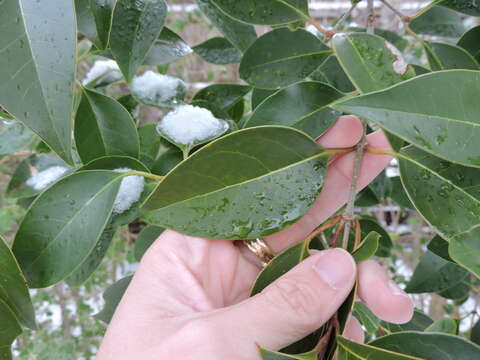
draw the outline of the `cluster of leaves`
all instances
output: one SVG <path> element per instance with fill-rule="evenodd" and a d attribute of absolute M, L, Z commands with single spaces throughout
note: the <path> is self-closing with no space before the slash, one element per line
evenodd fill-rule
<path fill-rule="evenodd" d="M 343 112 L 358 115 L 386 132 L 394 150 L 385 150 L 399 159 L 401 179 L 382 178 L 361 193 L 359 199 L 373 205 L 382 197 L 391 197 L 404 207 L 415 207 L 438 235 L 431 242 L 406 289 L 411 293 L 436 292 L 447 298 L 462 299 L 469 296 L 469 284 L 480 277 L 480 194 L 477 190 L 480 175 L 480 148 L 475 145 L 479 134 L 480 104 L 476 99 L 480 90 L 480 28 L 465 31 L 457 12 L 480 17 L 480 6 L 470 1 L 436 1 L 429 10 L 414 18 L 408 27 L 424 49 L 429 68 L 406 63 L 400 49 L 403 38 L 386 30 L 371 34 L 351 28 L 328 41 L 303 29 L 309 19 L 307 0 L 266 0 L 258 1 L 198 0 L 198 6 L 225 37 L 212 38 L 192 49 L 206 61 L 216 64 L 239 63 L 240 76 L 248 85 L 216 84 L 196 92 L 190 104 L 206 108 L 229 125 L 229 131 L 216 139 L 180 146 L 160 138 L 154 124 L 138 125 L 135 109 L 139 103 L 166 108 L 131 91 L 116 99 L 108 93 L 113 78 L 107 73 L 82 86 L 75 80 L 77 63 L 88 55 L 115 59 L 129 89 L 144 65 L 162 67 L 188 54 L 193 50 L 165 24 L 168 8 L 163 0 L 82 0 L 62 2 L 13 0 L 0 2 L 0 21 L 7 30 L 0 35 L 0 101 L 7 119 L 0 132 L 0 157 L 29 147 L 36 151 L 19 165 L 11 179 L 6 193 L 29 207 L 10 250 L 3 239 L 0 243 L 0 320 L 0 358 L 10 359 L 10 345 L 24 327 L 35 328 L 33 309 L 26 287 L 43 288 L 64 280 L 73 286 L 83 283 L 101 263 L 117 227 L 139 218 L 149 224 L 140 234 L 135 251 L 138 260 L 164 228 L 171 228 L 190 235 L 231 240 L 260 237 L 280 231 L 300 218 L 314 202 L 323 184 L 329 154 L 315 142 Z M 338 314 L 340 326 L 324 355 L 329 359 L 337 351 L 339 359 L 473 359 L 480 356 L 480 347 L 460 336 L 455 321 L 447 319 L 434 323 L 419 312 L 409 324 L 397 327 L 382 322 L 355 300 L 354 290 Z M 279 254 L 259 276 L 251 292 L 256 293 L 308 256 L 308 248 L 323 248 L 323 242 L 309 238 Z M 359 220 L 364 240 L 357 247 L 349 246 L 357 261 L 388 255 L 392 244 L 388 234 L 371 217 Z M 139 202 L 121 215 L 112 212 L 123 178 L 136 174 L 150 179 Z M 261 348 L 263 359 L 315 359 L 319 353 L 315 345 L 326 329 L 322 329 L 278 354 Z M 348 314 L 352 309 L 374 340 L 364 346 L 341 337 Z M 42 192 L 27 183 L 35 173 L 54 166 L 68 167 L 62 178 Z M 130 278 L 122 279 L 105 292 L 107 306 L 98 317 L 108 322 Z M 258 39 L 253 25 L 271 26 L 271 30 Z M 448 42 L 427 42 L 429 35 L 443 36 Z M 77 45 L 78 32 L 94 44 L 85 48 L 86 40 Z M 183 92 L 174 101 L 185 101 Z M 126 167 L 130 172 L 115 172 Z M 455 46 L 451 40 L 460 36 Z"/>

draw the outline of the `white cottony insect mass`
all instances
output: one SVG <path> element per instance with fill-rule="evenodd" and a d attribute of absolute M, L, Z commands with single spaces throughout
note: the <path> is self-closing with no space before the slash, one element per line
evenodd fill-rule
<path fill-rule="evenodd" d="M 27 185 L 38 191 L 42 190 L 46 188 L 60 178 L 68 169 L 68 168 L 61 166 L 52 166 L 31 176 L 26 182 Z"/>
<path fill-rule="evenodd" d="M 119 214 L 124 212 L 130 208 L 133 204 L 140 200 L 141 195 L 144 189 L 144 178 L 141 176 L 136 176 L 127 176 L 122 179 L 118 193 L 114 202 L 113 209 L 113 213 Z M 127 168 L 118 168 L 113 171 L 120 172 L 128 172 L 134 170 Z"/>
<path fill-rule="evenodd" d="M 178 144 L 189 145 L 199 144 L 213 138 L 220 136 L 228 130 L 229 126 L 227 122 L 217 118 L 207 109 L 191 105 L 181 105 L 166 115 L 157 126 L 157 130 L 163 135 Z"/>
<path fill-rule="evenodd" d="M 81 84 L 85 86 L 95 80 L 95 85 L 102 84 L 108 84 L 122 79 L 122 75 L 119 68 L 118 64 L 113 60 L 97 60 L 89 71 L 86 75 Z"/>
<path fill-rule="evenodd" d="M 148 71 L 143 74 L 134 78 L 132 82 L 131 90 L 133 95 L 141 101 L 147 104 L 159 106 L 169 106 L 178 104 L 184 97 L 186 89 L 185 83 L 180 79 L 174 77 L 153 72 L 154 71 Z"/>

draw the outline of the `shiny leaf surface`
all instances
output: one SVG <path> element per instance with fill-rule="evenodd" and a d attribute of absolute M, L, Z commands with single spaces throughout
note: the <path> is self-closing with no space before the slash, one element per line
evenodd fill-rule
<path fill-rule="evenodd" d="M 480 61 L 480 26 L 476 26 L 468 31 L 462 35 L 457 44 L 460 47 L 466 50 L 478 61 Z"/>
<path fill-rule="evenodd" d="M 216 37 L 208 40 L 200 44 L 193 47 L 194 52 L 200 56 L 204 60 L 209 63 L 218 65 L 233 64 L 239 63 L 242 57 L 242 52 L 232 45 L 227 39 L 220 37 Z"/>
<path fill-rule="evenodd" d="M 361 262 L 366 260 L 375 255 L 378 249 L 379 245 L 379 239 L 381 235 L 375 232 L 370 232 L 359 245 L 358 248 L 351 254 L 356 262 Z"/>
<path fill-rule="evenodd" d="M 180 36 L 165 26 L 147 54 L 143 62 L 144 65 L 159 65 L 168 64 L 190 54 L 193 50 L 187 44 Z"/>
<path fill-rule="evenodd" d="M 422 358 L 415 357 L 402 354 L 390 351 L 377 347 L 371 346 L 371 345 L 354 342 L 341 336 L 337 336 L 336 340 L 341 348 L 342 347 L 350 355 L 345 359 L 354 360 L 418 360 L 422 360 Z"/>
<path fill-rule="evenodd" d="M 477 61 L 465 50 L 461 47 L 446 43 L 436 42 L 430 42 L 429 46 L 431 50 L 435 55 L 434 59 L 430 54 L 429 59 L 431 68 L 433 69 L 440 65 L 440 70 L 455 69 L 464 69 L 479 70 L 480 67 Z"/>
<path fill-rule="evenodd" d="M 417 18 L 412 20 L 410 24 L 411 29 L 418 34 L 451 37 L 460 37 L 465 30 L 463 23 L 459 15 L 453 11 L 445 8 L 436 6 L 426 12 Z"/>

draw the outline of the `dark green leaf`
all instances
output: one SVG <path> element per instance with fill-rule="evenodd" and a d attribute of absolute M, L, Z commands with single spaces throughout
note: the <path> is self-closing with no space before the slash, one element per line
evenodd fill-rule
<path fill-rule="evenodd" d="M 171 147 L 162 152 L 154 161 L 151 167 L 152 173 L 159 175 L 165 175 L 169 172 L 183 160 L 183 156 L 182 151 L 175 147 Z"/>
<path fill-rule="evenodd" d="M 247 93 L 251 91 L 251 87 L 243 85 L 233 84 L 215 84 L 204 88 L 197 92 L 193 98 L 193 100 L 203 100 L 207 101 L 212 104 L 216 107 L 222 110 L 228 110 L 241 100 L 242 100 Z"/>
<path fill-rule="evenodd" d="M 448 318 L 443 318 L 436 321 L 424 330 L 427 332 L 438 332 L 456 335 L 458 331 L 458 326 L 456 321 L 452 319 Z"/>
<path fill-rule="evenodd" d="M 117 0 L 90 0 L 90 5 L 93 16 L 95 21 L 99 42 L 100 43 L 95 45 L 100 49 L 104 49 L 108 46 L 112 22 L 112 14 Z"/>
<path fill-rule="evenodd" d="M 414 293 L 435 292 L 445 290 L 457 284 L 462 281 L 468 276 L 468 272 L 461 267 L 451 262 L 447 261 L 431 252 L 427 251 L 421 258 L 409 282 L 406 287 L 405 291 L 409 293 Z"/>
<path fill-rule="evenodd" d="M 323 183 L 327 152 L 323 151 L 312 139 L 300 132 L 291 128 L 266 126 L 237 131 L 221 138 L 203 147 L 179 165 L 163 179 L 145 205 L 146 210 L 150 210 L 149 217 L 152 223 L 167 228 L 171 228 L 190 235 L 231 240 L 258 237 L 277 232 L 299 219 L 313 203 Z"/>
<path fill-rule="evenodd" d="M 430 70 L 422 66 L 415 64 L 411 64 L 417 76 L 420 75 L 422 75 L 430 72 Z"/>
<path fill-rule="evenodd" d="M 242 52 L 232 45 L 227 39 L 220 37 L 215 37 L 193 47 L 194 52 L 203 58 L 206 62 L 219 65 L 228 64 L 234 64 L 239 63 L 242 58 Z"/>
<path fill-rule="evenodd" d="M 163 27 L 167 11 L 167 6 L 163 0 L 117 0 L 113 13 L 113 17 L 110 38 L 110 44 L 112 52 L 119 66 L 128 82 L 130 82 L 137 70 L 143 63 L 148 53 L 158 37 Z"/>
<path fill-rule="evenodd" d="M 308 0 L 264 0 L 260 1 L 252 0 L 244 0 L 240 1 L 232 0 L 210 0 L 225 13 L 235 19 L 249 24 L 266 25 L 276 25 L 289 23 L 304 19 L 308 14 Z"/>
<path fill-rule="evenodd" d="M 159 65 L 168 64 L 191 53 L 192 49 L 185 42 L 181 37 L 167 27 L 164 27 L 147 54 L 143 62 L 146 65 Z"/>
<path fill-rule="evenodd" d="M 478 345 L 480 345 L 480 318 L 473 327 L 472 327 L 470 335 L 470 340 Z"/>
<path fill-rule="evenodd" d="M 106 290 L 103 295 L 105 302 L 104 308 L 97 314 L 96 313 L 95 318 L 104 322 L 107 324 L 110 322 L 117 307 L 119 303 L 130 283 L 132 279 L 133 275 L 131 275 L 121 279 L 110 286 Z"/>
<path fill-rule="evenodd" d="M 427 246 L 428 250 L 447 261 L 454 262 L 450 257 L 448 253 L 448 242 L 441 238 L 440 236 L 436 235 L 429 243 Z"/>
<path fill-rule="evenodd" d="M 312 351 L 307 353 L 301 354 L 297 354 L 293 355 L 289 354 L 285 354 L 277 352 L 270 351 L 262 348 L 259 348 L 259 353 L 262 360 L 317 360 L 318 355 L 318 351 Z"/>
<path fill-rule="evenodd" d="M 99 38 L 96 26 L 95 19 L 91 7 L 91 0 L 74 0 L 77 22 L 78 31 L 95 44 L 98 49 L 102 48 L 102 44 Z"/>
<path fill-rule="evenodd" d="M 466 281 L 463 281 L 458 283 L 450 288 L 446 289 L 437 293 L 439 295 L 444 298 L 454 300 L 461 300 L 469 297 L 470 288 Z"/>
<path fill-rule="evenodd" d="M 480 16 L 480 5 L 477 0 L 439 0 L 438 3 L 442 6 L 447 7 L 456 11 L 469 15 L 476 16 Z"/>
<path fill-rule="evenodd" d="M 381 235 L 375 232 L 370 232 L 364 239 L 360 244 L 358 248 L 352 253 L 352 255 L 356 262 L 361 262 L 366 260 L 375 255 L 378 249 L 379 245 L 379 239 Z"/>
<path fill-rule="evenodd" d="M 480 150 L 476 140 L 480 135 L 480 103 L 475 96 L 480 90 L 480 72 L 465 70 L 449 70 L 422 75 L 391 87 L 385 90 L 340 101 L 332 106 L 338 110 L 348 112 L 364 117 L 409 142 L 425 150 L 448 160 L 471 166 L 480 166 Z"/>
<path fill-rule="evenodd" d="M 380 234 L 378 249 L 374 256 L 383 257 L 390 257 L 390 251 L 393 245 L 390 236 L 386 230 L 372 217 L 367 217 L 365 216 L 359 220 L 362 234 L 362 238 L 366 237 L 370 232 L 375 232 Z"/>
<path fill-rule="evenodd" d="M 398 205 L 403 208 L 413 209 L 414 207 L 407 195 L 403 186 L 401 182 L 400 176 L 396 176 L 396 177 L 389 178 L 392 184 L 392 190 L 390 194 L 391 199 Z"/>
<path fill-rule="evenodd" d="M 135 123 L 139 122 L 138 121 L 139 109 L 139 102 L 130 94 L 129 94 L 116 99 L 130 114 Z"/>
<path fill-rule="evenodd" d="M 2 106 L 36 133 L 56 152 L 66 161 L 71 163 L 71 135 L 72 125 L 71 116 L 73 108 L 73 92 L 75 65 L 76 35 L 76 21 L 73 1 L 62 1 L 58 2 L 40 1 L 10 0 L 0 2 L 0 23 L 5 27 L 0 38 L 0 97 Z"/>
<path fill-rule="evenodd" d="M 343 92 L 351 92 L 355 90 L 354 86 L 339 63 L 337 57 L 332 54 L 309 76 L 313 80 L 324 82 Z"/>
<path fill-rule="evenodd" d="M 252 95 L 252 110 L 253 110 L 262 102 L 268 97 L 274 94 L 278 90 L 270 90 L 257 88 L 253 88 Z"/>
<path fill-rule="evenodd" d="M 52 187 L 43 192 L 34 202 L 26 214 L 17 232 L 13 246 L 13 251 L 31 287 L 45 287 L 53 284 L 63 279 L 72 273 L 87 257 L 93 249 L 108 222 L 123 174 L 110 171 L 85 171 L 76 173 L 62 179 Z"/>
<path fill-rule="evenodd" d="M 480 61 L 480 25 L 475 27 L 464 33 L 458 42 L 457 45 L 466 50 L 478 61 Z"/>
<path fill-rule="evenodd" d="M 448 9 L 441 7 L 434 7 L 417 18 L 413 20 L 410 24 L 411 29 L 418 34 L 449 37 L 458 37 L 462 35 L 465 30 L 462 20 L 458 14 Z"/>
<path fill-rule="evenodd" d="M 374 28 L 374 34 L 383 38 L 395 46 L 398 50 L 403 51 L 407 48 L 408 44 L 408 40 L 403 37 L 397 33 L 386 29 Z M 353 27 L 349 27 L 347 30 L 351 32 L 366 32 L 366 28 Z"/>
<path fill-rule="evenodd" d="M 36 328 L 34 309 L 29 294 L 25 279 L 13 254 L 3 238 L 0 235 L 0 300 L 2 304 L 10 309 L 21 324 L 32 329 Z M 0 340 L 4 335 L 2 325 L 0 325 Z"/>
<path fill-rule="evenodd" d="M 349 354 L 349 357 L 345 359 L 354 360 L 419 360 L 423 360 L 420 358 L 414 357 L 390 351 L 385 350 L 381 348 L 365 344 L 356 343 L 341 336 L 337 336 L 336 339 L 339 344 L 339 346 L 346 350 Z"/>
<path fill-rule="evenodd" d="M 415 76 L 413 69 L 406 63 L 400 51 L 384 39 L 378 36 L 364 33 L 349 33 L 335 35 L 332 41 L 332 45 L 339 62 L 357 89 L 362 92 L 369 92 L 382 89 L 408 79 Z"/>
<path fill-rule="evenodd" d="M 31 130 L 26 127 L 21 123 L 13 120 L 8 120 L 4 121 L 0 116 L 0 156 L 12 154 L 20 151 L 25 150 L 36 144 L 39 140 L 37 136 Z"/>
<path fill-rule="evenodd" d="M 341 98 L 345 95 L 327 84 L 316 82 L 302 82 L 290 86 L 277 92 L 268 98 L 255 108 L 254 112 L 244 125 L 244 127 L 250 127 L 264 125 L 278 125 L 289 126 L 303 131 L 313 138 L 317 138 L 326 132 L 333 124 L 340 115 L 340 113 L 328 107 L 332 102 Z"/>
<path fill-rule="evenodd" d="M 433 56 L 429 56 L 430 65 L 432 69 L 436 69 L 438 65 L 437 62 L 438 60 L 442 70 L 451 69 L 464 69 L 479 70 L 480 67 L 477 61 L 464 49 L 458 46 L 446 43 L 434 42 L 430 42 L 429 45 L 431 50 L 436 56 L 433 60 Z"/>
<path fill-rule="evenodd" d="M 165 229 L 164 228 L 152 225 L 148 225 L 141 231 L 138 237 L 135 242 L 134 249 L 134 254 L 136 261 L 140 261 L 144 254 L 157 238 L 162 234 Z"/>
<path fill-rule="evenodd" d="M 138 171 L 149 172 L 148 168 L 141 162 L 134 158 L 123 156 L 106 156 L 94 160 L 88 163 L 79 169 L 79 171 L 88 170 L 113 170 L 121 168 L 127 168 Z"/>
<path fill-rule="evenodd" d="M 390 323 L 383 321 L 380 323 L 383 328 L 392 333 L 408 331 L 423 331 L 434 322 L 430 318 L 419 310 L 415 309 L 412 319 L 408 323 L 402 324 L 396 324 Z"/>
<path fill-rule="evenodd" d="M 429 360 L 471 360 L 479 358 L 480 354 L 480 347 L 470 342 L 463 338 L 447 334 L 419 332 L 407 332 L 397 333 L 385 336 L 370 342 L 369 345 L 383 348 L 389 350 L 423 358 Z"/>
<path fill-rule="evenodd" d="M 368 334 L 372 335 L 372 334 L 376 333 L 380 325 L 381 320 L 371 312 L 371 311 L 364 303 L 357 301 L 354 307 L 353 314 L 365 328 Z"/>
<path fill-rule="evenodd" d="M 305 30 L 301 29 L 293 31 L 287 28 L 280 28 L 269 32 L 259 38 L 248 48 L 243 57 L 240 66 L 240 77 L 257 88 L 274 89 L 286 86 L 304 79 L 314 71 L 332 51 L 325 45 L 314 35 Z"/>
<path fill-rule="evenodd" d="M 156 124 L 146 124 L 137 128 L 138 133 L 139 137 L 140 147 L 140 153 L 147 155 L 153 159 L 156 158 L 160 150 L 161 138 L 156 130 Z"/>
<path fill-rule="evenodd" d="M 97 158 L 109 155 L 121 155 L 125 156 L 138 157 L 139 153 L 139 143 L 138 136 L 133 119 L 125 108 L 114 99 L 89 89 L 84 88 L 81 102 L 77 112 L 75 124 L 75 141 L 79 155 L 83 163 L 87 163 Z"/>
<path fill-rule="evenodd" d="M 358 193 L 355 201 L 355 205 L 361 207 L 367 207 L 374 206 L 379 204 L 381 200 L 380 200 L 369 186 L 367 186 Z"/>
<path fill-rule="evenodd" d="M 0 360 L 11 360 L 12 358 L 10 347 L 14 340 L 18 336 L 22 333 L 22 329 L 15 315 L 12 311 L 2 299 L 0 299 Z"/>

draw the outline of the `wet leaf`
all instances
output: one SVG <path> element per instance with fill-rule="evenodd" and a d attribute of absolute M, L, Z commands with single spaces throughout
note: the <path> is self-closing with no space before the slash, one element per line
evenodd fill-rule
<path fill-rule="evenodd" d="M 54 284 L 71 274 L 87 257 L 93 249 L 108 222 L 123 174 L 110 171 L 83 171 L 64 178 L 41 194 L 33 203 L 23 219 L 15 238 L 12 250 L 16 257 L 29 284 L 32 288 L 45 287 Z"/>
<path fill-rule="evenodd" d="M 436 235 L 429 243 L 427 246 L 428 250 L 447 261 L 454 262 L 450 257 L 448 253 L 448 242 L 441 238 L 440 236 Z"/>
<path fill-rule="evenodd" d="M 244 125 L 244 127 L 250 127 L 264 125 L 278 125 L 289 126 L 303 131 L 315 139 L 325 133 L 333 124 L 340 115 L 340 113 L 328 107 L 334 101 L 345 95 L 330 86 L 322 83 L 309 81 L 311 82 L 301 82 L 290 86 L 277 92 L 257 106 L 251 116 Z"/>
<path fill-rule="evenodd" d="M 436 70 L 457 69 L 464 69 L 479 70 L 480 67 L 477 61 L 463 48 L 451 44 L 438 42 L 430 42 L 429 44 L 430 50 L 435 54 L 434 58 L 430 53 L 429 59 L 431 68 Z"/>
<path fill-rule="evenodd" d="M 352 253 L 352 255 L 356 262 L 361 262 L 366 260 L 375 255 L 378 249 L 379 245 L 379 239 L 381 235 L 375 232 L 370 232 L 359 245 L 357 249 Z"/>
<path fill-rule="evenodd" d="M 193 47 L 194 52 L 200 56 L 204 60 L 209 63 L 214 64 L 222 65 L 227 64 L 236 64 L 241 62 L 242 56 L 242 52 L 232 45 L 227 39 L 220 37 L 216 37 L 208 40 L 200 44 Z"/>
<path fill-rule="evenodd" d="M 140 261 L 145 253 L 148 249 L 158 237 L 162 234 L 165 229 L 154 225 L 148 225 L 141 231 L 137 238 L 135 242 L 134 249 L 134 254 L 136 261 Z"/>
<path fill-rule="evenodd" d="M 76 25 L 73 1 L 62 2 L 11 0 L 0 2 L 0 23 L 8 26 L 8 30 L 4 30 L 0 39 L 0 98 L 3 107 L 35 132 L 56 152 L 67 162 L 71 164 L 71 131 L 72 125 L 71 116 L 73 108 L 73 92 L 75 65 L 76 35 Z"/>
<path fill-rule="evenodd" d="M 351 92 L 355 90 L 354 86 L 341 66 L 336 56 L 332 54 L 328 56 L 328 57 L 310 76 L 311 80 L 320 81 L 326 83 L 343 92 Z"/>
<path fill-rule="evenodd" d="M 252 110 L 254 109 L 262 102 L 268 97 L 272 95 L 279 90 L 272 90 L 256 88 L 253 88 L 252 95 Z"/>
<path fill-rule="evenodd" d="M 381 91 L 344 100 L 332 105 L 336 110 L 348 112 L 364 117 L 405 140 L 427 151 L 447 160 L 470 166 L 480 166 L 480 150 L 476 140 L 480 135 L 480 102 L 476 100 L 476 95 L 480 90 L 480 71 L 450 70 L 430 73 L 414 78 Z"/>
<path fill-rule="evenodd" d="M 18 336 L 22 333 L 22 329 L 15 315 L 12 311 L 2 299 L 0 299 L 0 332 L 2 336 L 0 338 L 0 360 L 11 360 L 12 356 L 10 347 L 16 338 Z"/>
<path fill-rule="evenodd" d="M 332 51 L 325 45 L 314 35 L 305 30 L 301 29 L 293 31 L 287 28 L 279 28 L 265 34 L 256 40 L 247 50 L 244 55 L 240 64 L 240 77 L 253 86 L 266 89 L 275 89 L 280 87 L 284 87 L 304 79 L 314 71 Z"/>
<path fill-rule="evenodd" d="M 13 120 L 3 121 L 0 115 L 0 156 L 12 154 L 20 151 L 25 150 L 33 146 L 39 142 L 39 138 L 28 128 L 21 123 Z"/>
<path fill-rule="evenodd" d="M 462 36 L 456 45 L 466 50 L 478 61 L 480 61 L 480 25 L 469 30 L 465 33 Z"/>
<path fill-rule="evenodd" d="M 147 54 L 143 62 L 144 65 L 161 65 L 168 64 L 190 54 L 193 51 L 187 43 L 177 34 L 165 26 Z"/>
<path fill-rule="evenodd" d="M 391 238 L 387 231 L 372 217 L 366 216 L 361 217 L 359 220 L 362 234 L 362 238 L 364 238 L 371 232 L 375 232 L 380 234 L 379 242 L 377 252 L 376 250 L 375 256 L 382 257 L 389 257 L 391 249 L 393 245 Z"/>
<path fill-rule="evenodd" d="M 462 20 L 458 14 L 451 10 L 441 7 L 436 6 L 426 12 L 417 18 L 412 20 L 409 27 L 418 34 L 426 35 L 450 37 L 458 37 L 462 35 L 465 30 Z"/>
<path fill-rule="evenodd" d="M 190 235 L 231 240 L 258 237 L 276 232 L 298 220 L 313 203 L 323 183 L 327 152 L 323 151 L 312 139 L 300 132 L 291 128 L 266 126 L 241 130 L 227 135 L 201 148 L 170 172 L 160 183 L 145 205 L 150 223 L 182 232 Z"/>
<path fill-rule="evenodd" d="M 105 303 L 104 307 L 99 313 L 95 315 L 95 318 L 102 321 L 107 324 L 110 322 L 117 307 L 119 303 L 130 283 L 132 279 L 133 275 L 131 275 L 121 279 L 110 286 L 106 290 L 103 295 Z"/>
<path fill-rule="evenodd" d="M 102 44 L 99 38 L 96 26 L 95 19 L 91 7 L 91 0 L 74 0 L 77 22 L 78 31 L 95 44 L 96 48 L 102 48 Z"/>
<path fill-rule="evenodd" d="M 139 153 L 139 143 L 138 136 L 133 119 L 127 110 L 114 99 L 99 93 L 95 91 L 84 88 L 82 91 L 82 98 L 77 112 L 75 124 L 75 140 L 78 153 L 83 163 L 87 163 L 97 158 L 109 155 L 116 155 L 138 157 Z"/>
<path fill-rule="evenodd" d="M 443 6 L 462 13 L 473 16 L 480 16 L 480 5 L 477 1 L 467 0 L 437 0 L 439 5 Z"/>
<path fill-rule="evenodd" d="M 341 336 L 337 336 L 336 339 L 340 347 L 344 349 L 348 353 L 348 357 L 343 357 L 343 360 L 366 360 L 364 359 L 373 360 L 424 360 L 421 358 L 405 355 L 401 353 L 394 352 L 385 350 L 381 348 L 372 346 L 368 344 L 363 344 L 354 342 L 345 338 Z"/>
<path fill-rule="evenodd" d="M 332 40 L 332 45 L 339 62 L 346 73 L 357 89 L 362 92 L 369 92 L 382 89 L 413 77 L 415 74 L 413 70 L 405 61 L 399 50 L 379 36 L 363 33 L 347 33 L 345 34 L 336 34 Z"/>
<path fill-rule="evenodd" d="M 247 95 L 251 91 L 251 87 L 243 85 L 233 84 L 215 84 L 206 87 L 197 92 L 194 96 L 192 100 L 204 100 L 208 102 L 214 106 L 222 110 L 226 111 L 230 109 Z"/>
<path fill-rule="evenodd" d="M 90 0 L 90 8 L 92 12 L 94 19 L 98 36 L 99 42 L 95 45 L 100 49 L 105 49 L 109 44 L 109 38 L 111 29 L 112 21 L 112 14 L 117 0 Z"/>
<path fill-rule="evenodd" d="M 167 6 L 163 0 L 117 0 L 116 5 L 114 9 L 110 37 L 110 44 L 111 50 L 119 66 L 127 81 L 130 82 L 137 70 L 143 63 L 148 53 L 158 37 L 163 27 L 167 11 Z"/>

